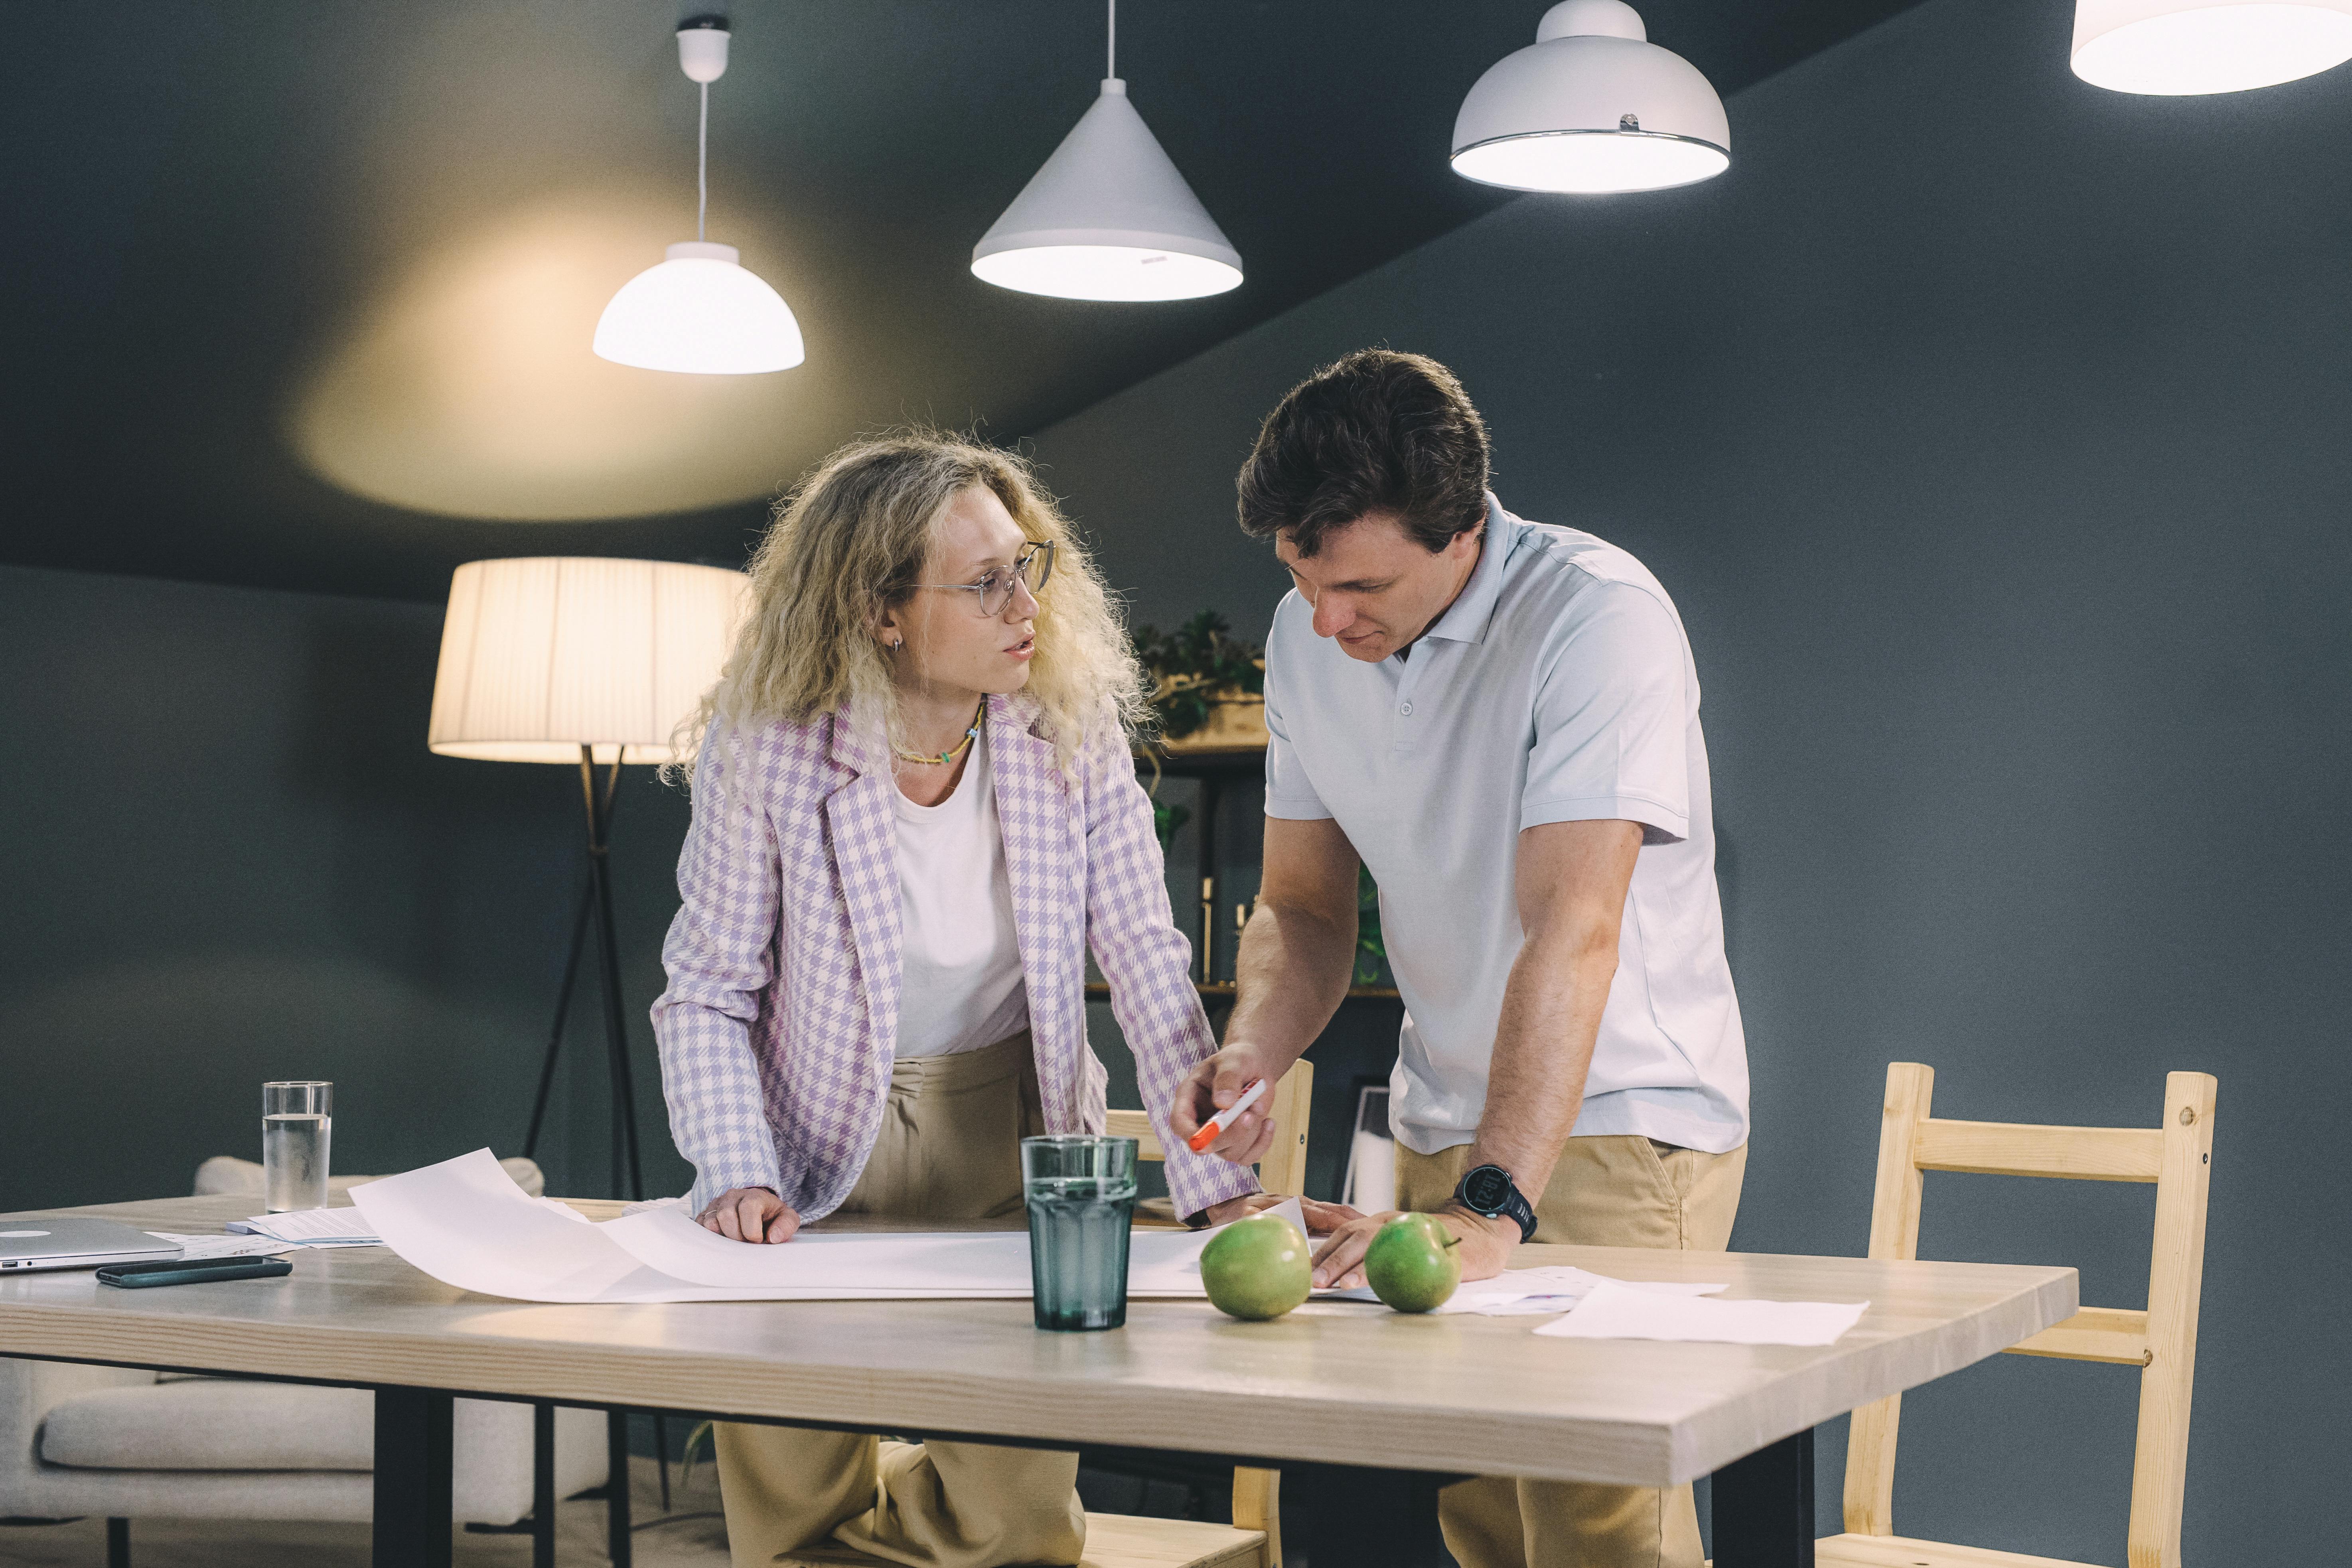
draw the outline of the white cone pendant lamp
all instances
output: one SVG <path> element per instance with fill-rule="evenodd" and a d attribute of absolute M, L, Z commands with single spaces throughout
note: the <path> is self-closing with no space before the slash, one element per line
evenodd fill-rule
<path fill-rule="evenodd" d="M 1126 83 L 1116 75 L 1116 0 L 1111 0 L 1109 69 L 1099 97 L 975 247 L 971 271 L 985 282 L 1022 292 L 1088 300 L 1160 302 L 1223 293 L 1243 282 L 1242 259 L 1194 195 L 1127 97 Z"/>
<path fill-rule="evenodd" d="M 1457 174 L 1481 183 L 1531 192 L 1603 194 L 1660 189 L 1699 182 L 1722 173 L 1729 164 L 1727 120 L 1719 98 L 1702 73 L 1678 56 L 1648 42 L 1640 15 L 1620 0 L 1562 0 L 1541 17 L 1535 44 L 1498 61 L 1475 84 L 1459 111 L 1453 139 L 1452 165 Z"/>
<path fill-rule="evenodd" d="M 2188 95 L 2231 92 L 2275 85 L 2324 71 L 2352 58 L 2352 0 L 2077 0 L 2072 58 L 2073 71 L 2084 81 L 2115 90 L 2154 95 Z"/>
<path fill-rule="evenodd" d="M 677 33 L 681 69 L 701 89 L 698 169 L 698 238 L 668 246 L 666 260 L 628 280 L 607 304 L 595 328 L 593 351 L 604 359 L 634 367 L 691 374 L 739 374 L 770 373 L 799 365 L 805 356 L 802 334 L 793 312 L 773 288 L 740 265 L 737 248 L 703 238 L 707 202 L 707 140 L 709 83 L 725 72 L 730 37 L 725 18 L 708 15 L 687 21 Z"/>

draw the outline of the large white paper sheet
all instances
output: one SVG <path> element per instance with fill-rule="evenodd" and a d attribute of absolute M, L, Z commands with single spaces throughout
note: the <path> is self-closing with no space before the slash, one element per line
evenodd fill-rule
<path fill-rule="evenodd" d="M 1853 1327 L 1870 1303 L 1792 1302 L 1752 1300 L 1715 1300 L 1691 1297 L 1667 1297 L 1606 1280 L 1591 1290 L 1569 1315 L 1534 1330 L 1535 1334 L 1555 1337 L 1721 1342 L 1759 1345 L 1827 1346 Z"/>
<path fill-rule="evenodd" d="M 835 1234 L 814 1231 L 777 1246 L 747 1246 L 708 1232 L 677 1205 L 654 1205 L 598 1225 L 553 1201 L 530 1198 L 485 1151 L 353 1188 L 354 1205 L 398 1256 L 439 1280 L 466 1289 L 521 1300 L 561 1302 L 965 1298 L 1026 1298 L 1031 1293 L 1028 1241 L 1024 1232 Z M 1129 1297 L 1203 1296 L 1198 1258 L 1213 1233 L 1139 1231 L 1130 1240 Z M 1305 1228 L 1295 1200 L 1277 1210 Z"/>
<path fill-rule="evenodd" d="M 1631 1289 L 1681 1296 L 1704 1296 L 1727 1289 L 1724 1283 L 1619 1281 L 1570 1266 L 1559 1265 L 1515 1269 L 1487 1279 L 1463 1282 L 1446 1302 L 1433 1310 L 1437 1313 L 1466 1313 L 1494 1316 L 1556 1315 L 1575 1306 L 1596 1286 L 1605 1283 L 1622 1285 Z M 1316 1292 L 1315 1300 L 1377 1302 L 1380 1298 L 1368 1288 Z"/>

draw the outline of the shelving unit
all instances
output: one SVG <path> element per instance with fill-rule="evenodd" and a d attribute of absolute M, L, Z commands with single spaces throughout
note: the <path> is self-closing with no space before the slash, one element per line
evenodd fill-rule
<path fill-rule="evenodd" d="M 1310 1119 L 1310 1192 L 1336 1197 L 1353 1127 L 1358 1092 L 1367 1082 L 1385 1082 L 1396 1055 L 1396 1022 L 1403 1008 L 1398 991 L 1391 985 L 1351 985 L 1332 1026 L 1317 1043 L 1318 1078 Z M 1139 775 L 1149 788 L 1155 762 L 1162 777 L 1190 779 L 1199 783 L 1195 876 L 1202 900 L 1201 967 L 1194 975 L 1194 986 L 1208 1008 L 1212 1026 L 1221 1032 L 1237 991 L 1233 981 L 1209 979 L 1222 913 L 1218 873 L 1220 809 L 1227 785 L 1263 780 L 1265 752 L 1262 747 L 1169 751 L 1156 746 L 1137 753 Z M 1090 1000 L 1108 1000 L 1108 986 L 1095 982 L 1085 988 Z"/>
<path fill-rule="evenodd" d="M 1197 850 L 1202 917 L 1196 979 L 1203 985 L 1203 995 L 1215 994 L 1206 987 L 1223 984 L 1230 995 L 1230 984 L 1212 981 L 1219 900 L 1217 886 L 1217 824 L 1223 790 L 1228 782 L 1263 779 L 1265 753 L 1263 747 L 1215 751 L 1175 749 L 1161 745 L 1144 748 L 1137 755 L 1139 770 L 1155 770 L 1160 777 L 1194 779 L 1200 785 Z"/>

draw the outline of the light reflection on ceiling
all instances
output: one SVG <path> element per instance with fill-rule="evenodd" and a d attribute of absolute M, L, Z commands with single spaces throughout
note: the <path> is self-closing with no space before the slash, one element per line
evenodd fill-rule
<path fill-rule="evenodd" d="M 813 341 L 807 367 L 764 375 L 697 376 L 624 367 L 597 358 L 589 348 L 597 317 L 615 289 L 680 238 L 674 193 L 573 198 L 521 211 L 494 228 L 445 246 L 383 289 L 307 380 L 287 413 L 287 437 L 305 464 L 331 484 L 367 498 L 428 513 L 523 521 L 592 520 L 676 512 L 757 499 L 786 483 L 793 433 L 820 405 L 824 344 Z M 767 265 L 760 235 L 730 233 L 750 267 Z M 771 278 L 790 300 L 793 279 Z"/>

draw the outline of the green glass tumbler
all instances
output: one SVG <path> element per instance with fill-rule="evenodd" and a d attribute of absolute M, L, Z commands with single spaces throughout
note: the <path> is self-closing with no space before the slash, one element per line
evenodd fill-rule
<path fill-rule="evenodd" d="M 1043 1330 L 1087 1331 L 1119 1328 L 1125 1323 L 1130 1229 L 1137 1189 L 1138 1140 L 1092 1135 L 1056 1135 L 1022 1139 L 1021 1151 L 1032 1259 L 1034 1323 Z"/>

